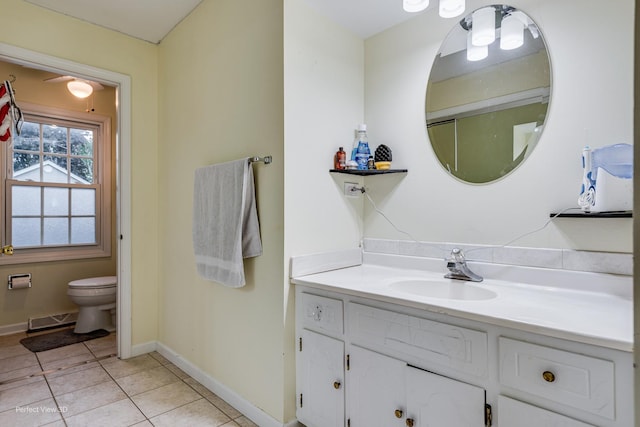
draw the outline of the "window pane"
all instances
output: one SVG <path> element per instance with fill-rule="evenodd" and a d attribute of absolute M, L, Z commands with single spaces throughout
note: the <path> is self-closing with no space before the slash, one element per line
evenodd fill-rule
<path fill-rule="evenodd" d="M 57 245 L 68 244 L 69 242 L 68 224 L 69 224 L 68 218 L 48 218 L 44 217 L 44 224 L 43 245 Z"/>
<path fill-rule="evenodd" d="M 87 216 L 85 215 L 93 216 L 95 215 L 96 191 L 95 189 L 72 189 L 72 197 L 71 212 L 72 216 Z"/>
<path fill-rule="evenodd" d="M 41 244 L 40 239 L 40 218 L 13 218 L 12 223 L 12 240 L 11 244 L 15 247 L 34 246 L 38 246 Z"/>
<path fill-rule="evenodd" d="M 47 216 L 62 216 L 60 215 L 68 216 L 69 198 L 69 190 L 66 188 L 58 188 L 52 187 L 48 188 L 44 187 L 44 215 Z M 46 223 L 45 225 L 45 233 L 46 231 Z"/>
<path fill-rule="evenodd" d="M 40 187 L 14 186 L 12 188 L 12 216 L 41 216 L 41 198 Z"/>
<path fill-rule="evenodd" d="M 71 149 L 71 154 L 75 155 L 93 157 L 93 131 L 89 130 L 77 129 L 70 129 Z"/>
<path fill-rule="evenodd" d="M 24 181 L 31 181 L 40 182 L 40 156 L 36 154 L 18 153 L 14 153 L 13 158 L 13 179 Z"/>
<path fill-rule="evenodd" d="M 15 136 L 13 140 L 13 145 L 14 149 L 21 150 L 27 150 L 32 151 L 39 152 L 40 136 L 39 125 L 36 123 L 28 122 L 24 122 L 22 127 L 20 136 Z"/>
<path fill-rule="evenodd" d="M 96 243 L 95 218 L 71 218 L 71 244 L 92 244 Z"/>
<path fill-rule="evenodd" d="M 67 128 L 54 125 L 42 125 L 43 141 L 43 152 L 50 153 L 67 154 Z"/>
<path fill-rule="evenodd" d="M 76 183 L 93 184 L 93 160 L 84 158 L 71 158 L 71 174 L 72 172 L 71 181 L 72 183 Z"/>
<path fill-rule="evenodd" d="M 44 156 L 43 165 L 43 182 L 67 183 L 68 181 L 67 158 L 59 156 Z"/>
<path fill-rule="evenodd" d="M 8 183 L 7 206 L 10 210 L 6 213 L 10 229 L 5 231 L 10 234 L 14 245 L 23 248 L 42 248 L 44 253 L 48 254 L 57 248 L 71 245 L 79 247 L 69 251 L 75 254 L 80 253 L 85 245 L 94 247 L 101 239 L 101 226 L 110 226 L 110 213 L 106 213 L 104 222 L 98 220 L 102 214 L 101 181 L 102 161 L 106 162 L 105 167 L 108 171 L 110 158 L 98 159 L 98 151 L 103 123 L 84 123 L 81 117 L 73 118 L 73 114 L 47 118 L 48 112 L 35 110 L 27 114 L 20 136 L 15 136 L 7 149 L 12 162 L 8 166 L 7 177 L 16 181 Z"/>

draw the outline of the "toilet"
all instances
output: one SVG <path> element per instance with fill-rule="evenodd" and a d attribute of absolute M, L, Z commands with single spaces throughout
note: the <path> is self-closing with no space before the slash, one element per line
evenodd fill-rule
<path fill-rule="evenodd" d="M 104 276 L 100 277 L 87 278 L 69 282 L 68 287 L 67 294 L 74 303 L 79 306 L 79 311 L 74 333 L 86 333 L 101 329 L 111 331 L 115 331 L 115 315 L 117 288 L 117 276 Z"/>

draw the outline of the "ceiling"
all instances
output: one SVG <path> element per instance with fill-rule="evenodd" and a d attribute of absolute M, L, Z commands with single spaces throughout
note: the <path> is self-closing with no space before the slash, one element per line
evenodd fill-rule
<path fill-rule="evenodd" d="M 417 13 L 410 13 L 403 11 L 402 0 L 303 0 L 314 9 L 338 24 L 364 39 L 369 37 L 412 18 L 433 8 L 437 8 L 437 2 L 433 1 L 425 11 Z"/>
<path fill-rule="evenodd" d="M 200 4 L 202 0 L 23 0 L 29 3 L 116 31 L 120 32 L 133 37 L 157 44 L 181 21 L 194 9 Z"/>
<path fill-rule="evenodd" d="M 181 21 L 200 4 L 202 0 L 23 0 L 29 3 L 125 34 L 140 39 L 157 44 Z M 303 0 L 321 14 L 364 39 L 411 18 L 416 15 L 403 11 L 401 0 Z M 436 6 L 432 4 L 427 10 Z"/>

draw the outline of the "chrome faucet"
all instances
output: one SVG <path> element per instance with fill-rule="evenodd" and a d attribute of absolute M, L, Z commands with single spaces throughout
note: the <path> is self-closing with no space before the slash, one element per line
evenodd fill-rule
<path fill-rule="evenodd" d="M 466 263 L 465 257 L 462 251 L 458 248 L 454 248 L 451 253 L 451 257 L 447 261 L 447 268 L 451 271 L 444 276 L 446 278 L 476 282 L 480 282 L 484 279 L 470 270 Z"/>

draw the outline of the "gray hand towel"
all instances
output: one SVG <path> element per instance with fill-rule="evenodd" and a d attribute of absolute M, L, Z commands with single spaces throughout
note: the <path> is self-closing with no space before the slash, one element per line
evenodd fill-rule
<path fill-rule="evenodd" d="M 230 287 L 241 287 L 245 285 L 245 280 L 243 258 L 259 256 L 262 252 L 255 196 L 253 170 L 247 159 L 233 161 L 199 168 L 195 172 L 194 190 L 193 235 L 193 242 L 198 274 L 205 279 L 217 282 Z"/>

